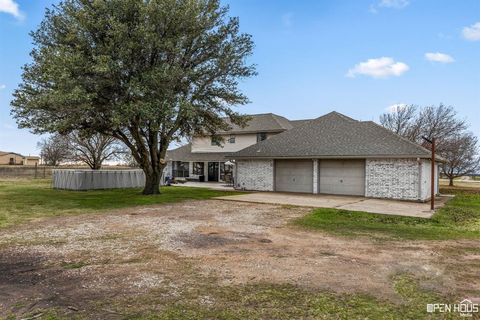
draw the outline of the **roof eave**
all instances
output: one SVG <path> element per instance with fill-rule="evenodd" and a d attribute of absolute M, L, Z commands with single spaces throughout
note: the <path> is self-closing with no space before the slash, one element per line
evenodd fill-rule
<path fill-rule="evenodd" d="M 283 132 L 288 130 L 286 129 L 271 129 L 265 130 L 261 129 L 263 130 L 239 130 L 225 131 L 221 131 L 217 132 L 218 135 L 227 134 L 248 134 L 264 132 L 267 133 L 278 133 Z M 205 136 L 210 136 L 208 135 L 207 135 Z"/>
<path fill-rule="evenodd" d="M 425 159 L 430 159 L 430 155 L 319 155 L 297 156 L 241 156 L 231 155 L 227 158 L 234 159 L 295 159 L 398 159 L 418 159 L 416 158 Z M 444 159 L 437 156 L 436 161 L 442 162 Z"/>

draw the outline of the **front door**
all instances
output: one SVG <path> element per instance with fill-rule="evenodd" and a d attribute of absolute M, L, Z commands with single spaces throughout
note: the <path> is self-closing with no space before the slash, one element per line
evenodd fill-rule
<path fill-rule="evenodd" d="M 208 181 L 218 181 L 219 169 L 219 163 L 217 162 L 208 162 Z"/>

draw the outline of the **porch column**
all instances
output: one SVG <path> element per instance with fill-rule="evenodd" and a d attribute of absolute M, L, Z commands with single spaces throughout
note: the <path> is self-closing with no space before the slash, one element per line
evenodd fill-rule
<path fill-rule="evenodd" d="M 317 159 L 313 159 L 313 194 L 317 194 L 319 193 L 318 186 L 319 166 L 319 160 Z"/>
<path fill-rule="evenodd" d="M 193 162 L 191 161 L 189 161 L 188 170 L 189 177 L 192 177 L 193 171 Z"/>
<path fill-rule="evenodd" d="M 223 181 L 222 179 L 221 181 L 221 162 L 218 162 L 218 182 Z"/>
<path fill-rule="evenodd" d="M 204 172 L 205 182 L 209 181 L 208 180 L 208 162 L 206 162 L 208 161 L 204 162 Z"/>

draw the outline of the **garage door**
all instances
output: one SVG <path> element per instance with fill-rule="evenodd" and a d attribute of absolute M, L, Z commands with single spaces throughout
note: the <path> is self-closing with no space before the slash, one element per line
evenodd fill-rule
<path fill-rule="evenodd" d="M 364 160 L 320 160 L 320 193 L 348 195 L 365 195 L 365 164 Z"/>
<path fill-rule="evenodd" d="M 296 192 L 313 193 L 313 160 L 275 160 L 275 191 Z"/>

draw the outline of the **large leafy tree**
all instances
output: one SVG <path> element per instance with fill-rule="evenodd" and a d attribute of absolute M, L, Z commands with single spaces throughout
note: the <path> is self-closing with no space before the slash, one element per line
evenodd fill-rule
<path fill-rule="evenodd" d="M 105 134 L 120 140 L 129 148 L 146 175 L 144 194 L 160 194 L 159 184 L 165 164 L 165 154 L 171 141 L 196 134 L 213 134 L 219 129 L 228 129 L 227 118 L 234 124 L 244 125 L 246 119 L 233 110 L 233 106 L 248 103 L 248 98 L 238 90 L 238 80 L 255 75 L 255 68 L 246 61 L 253 51 L 253 43 L 250 36 L 239 32 L 239 19 L 226 16 L 229 8 L 221 6 L 218 0 L 65 0 L 48 11 L 38 30 L 32 33 L 35 47 L 31 54 L 33 62 L 24 66 L 23 81 L 15 93 L 12 103 L 12 113 L 20 127 L 31 128 L 35 133 L 54 132 L 66 133 L 74 131 Z"/>

